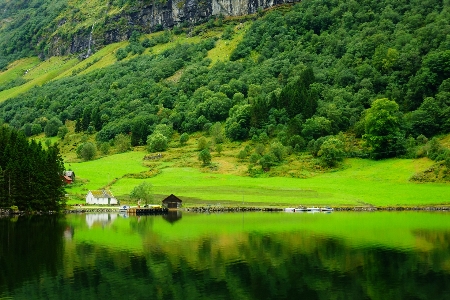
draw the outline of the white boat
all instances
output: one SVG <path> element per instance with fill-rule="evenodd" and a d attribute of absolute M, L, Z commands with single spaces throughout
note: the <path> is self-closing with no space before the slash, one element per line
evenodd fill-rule
<path fill-rule="evenodd" d="M 295 212 L 295 208 L 285 208 L 284 211 L 287 212 Z"/>
<path fill-rule="evenodd" d="M 127 212 L 130 207 L 131 206 L 125 205 L 119 207 L 119 212 Z"/>
<path fill-rule="evenodd" d="M 309 207 L 305 210 L 310 211 L 320 211 L 320 208 L 318 207 Z"/>
<path fill-rule="evenodd" d="M 334 210 L 333 208 L 327 206 L 327 207 L 320 208 L 321 211 L 326 212 L 330 212 Z"/>
<path fill-rule="evenodd" d="M 303 212 L 307 211 L 307 208 L 303 207 L 297 207 L 299 208 L 295 208 L 295 212 Z"/>

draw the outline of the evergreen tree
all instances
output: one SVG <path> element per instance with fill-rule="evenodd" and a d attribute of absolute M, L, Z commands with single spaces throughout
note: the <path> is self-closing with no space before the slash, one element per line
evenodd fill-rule
<path fill-rule="evenodd" d="M 63 162 L 56 145 L 50 146 L 46 151 L 42 148 L 41 144 L 34 141 L 29 142 L 24 135 L 3 125 L 0 129 L 0 206 L 8 206 L 15 205 L 21 210 L 58 211 L 64 204 L 64 190 L 63 181 L 61 180 L 64 170 Z"/>
<path fill-rule="evenodd" d="M 315 82 L 314 71 L 310 68 L 305 69 L 296 80 L 287 84 L 278 97 L 277 108 L 280 109 L 285 108 L 291 118 L 298 114 L 302 114 L 306 118 L 313 116 L 317 108 L 317 100 L 318 96 L 310 86 Z"/>

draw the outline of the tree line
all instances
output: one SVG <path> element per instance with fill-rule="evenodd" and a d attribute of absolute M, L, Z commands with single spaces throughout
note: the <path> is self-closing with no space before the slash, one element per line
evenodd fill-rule
<path fill-rule="evenodd" d="M 0 207 L 10 207 L 15 206 L 18 210 L 39 211 L 59 211 L 65 203 L 64 196 L 65 198 L 64 184 L 62 179 L 64 168 L 63 162 L 56 145 L 50 146 L 45 150 L 41 144 L 33 140 L 27 140 L 24 134 L 8 126 L 4 125 L 0 127 Z"/>

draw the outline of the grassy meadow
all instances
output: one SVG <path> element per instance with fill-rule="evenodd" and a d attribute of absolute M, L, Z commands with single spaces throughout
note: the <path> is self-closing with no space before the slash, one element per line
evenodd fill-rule
<path fill-rule="evenodd" d="M 153 192 L 157 201 L 170 194 L 174 194 L 182 198 L 185 206 L 202 205 L 241 205 L 288 206 L 311 205 L 354 206 L 372 205 L 377 206 L 401 206 L 444 205 L 449 204 L 450 185 L 433 183 L 419 184 L 408 181 L 412 175 L 431 166 L 433 162 L 428 159 L 391 159 L 379 161 L 353 158 L 345 160 L 341 169 L 335 171 L 317 172 L 307 178 L 298 178 L 263 175 L 258 178 L 249 177 L 246 173 L 245 163 L 237 160 L 235 155 L 240 147 L 230 143 L 221 155 L 213 155 L 212 163 L 217 168 L 203 167 L 197 158 L 193 140 L 189 146 L 169 149 L 160 161 L 144 161 L 143 157 L 148 153 L 143 149 L 107 156 L 88 162 L 72 162 L 66 164 L 66 168 L 74 170 L 77 176 L 77 183 L 66 190 L 72 196 L 68 204 L 82 203 L 88 190 L 105 188 L 109 188 L 122 203 L 129 203 L 129 195 L 133 188 L 145 180 L 153 184 Z M 294 172 L 303 173 L 301 169 L 295 170 L 295 163 L 288 174 Z"/>

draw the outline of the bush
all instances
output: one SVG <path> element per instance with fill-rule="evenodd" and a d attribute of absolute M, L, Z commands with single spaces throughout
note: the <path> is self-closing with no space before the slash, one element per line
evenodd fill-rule
<path fill-rule="evenodd" d="M 259 154 L 255 153 L 254 153 L 250 155 L 249 162 L 252 164 L 256 164 L 261 157 Z"/>
<path fill-rule="evenodd" d="M 240 151 L 237 156 L 238 159 L 243 160 L 248 156 L 248 152 L 244 149 Z"/>
<path fill-rule="evenodd" d="M 306 143 L 304 139 L 299 135 L 293 135 L 289 140 L 289 145 L 294 148 L 296 152 L 300 152 L 301 150 L 305 149 L 306 145 Z"/>
<path fill-rule="evenodd" d="M 185 145 L 189 139 L 189 135 L 187 133 L 183 133 L 180 137 L 180 141 L 179 139 L 180 145 Z"/>
<path fill-rule="evenodd" d="M 68 132 L 68 128 L 64 125 L 62 126 L 58 129 L 58 131 L 57 136 L 62 139 L 64 139 L 64 138 L 67 134 Z"/>
<path fill-rule="evenodd" d="M 121 153 L 125 152 L 131 149 L 131 137 L 128 135 L 122 133 L 117 135 L 116 136 L 114 139 L 114 143 L 116 147 L 118 152 Z"/>
<path fill-rule="evenodd" d="M 32 134 L 32 125 L 30 123 L 26 123 L 25 125 L 24 123 L 23 129 L 22 127 L 24 134 L 28 137 L 30 137 Z M 0 125 L 1 127 L 1 123 Z"/>
<path fill-rule="evenodd" d="M 223 146 L 221 144 L 217 144 L 215 148 L 217 153 L 220 155 L 223 149 Z"/>
<path fill-rule="evenodd" d="M 261 144 L 257 144 L 255 147 L 255 153 L 261 156 L 262 155 L 263 155 L 265 151 L 265 147 L 264 145 L 260 143 Z"/>
<path fill-rule="evenodd" d="M 201 137 L 198 141 L 197 145 L 197 149 L 199 150 L 203 150 L 208 148 L 209 146 L 207 141 L 205 137 Z"/>
<path fill-rule="evenodd" d="M 33 135 L 37 135 L 41 133 L 42 131 L 42 126 L 39 124 L 32 124 L 31 130 L 31 134 Z"/>
<path fill-rule="evenodd" d="M 320 148 L 322 145 L 329 137 L 321 137 L 316 140 L 311 140 L 308 144 L 307 149 L 310 153 L 312 155 L 315 157 L 317 157 L 320 150 Z"/>
<path fill-rule="evenodd" d="M 110 146 L 108 142 L 104 142 L 102 143 L 101 143 L 99 147 L 101 152 L 103 153 L 101 154 L 107 155 L 109 153 L 110 147 Z"/>
<path fill-rule="evenodd" d="M 428 141 L 428 140 L 425 136 L 421 134 L 422 135 L 417 136 L 416 141 L 417 144 L 420 145 L 425 145 Z"/>
<path fill-rule="evenodd" d="M 279 142 L 276 142 L 272 143 L 270 148 L 270 152 L 274 158 L 274 159 L 276 162 L 280 162 L 283 160 L 286 153 L 285 147 Z"/>
<path fill-rule="evenodd" d="M 55 117 L 50 120 L 47 123 L 44 129 L 45 135 L 48 137 L 52 137 L 57 135 L 59 128 L 63 125 L 61 121 L 56 117 Z"/>
<path fill-rule="evenodd" d="M 123 48 L 121 48 L 117 50 L 115 55 L 117 60 L 119 61 L 122 60 L 128 56 L 128 52 Z"/>
<path fill-rule="evenodd" d="M 331 121 L 324 117 L 312 117 L 311 119 L 307 119 L 303 125 L 302 134 L 304 136 L 306 140 L 317 139 L 317 138 L 329 135 L 332 131 Z"/>
<path fill-rule="evenodd" d="M 198 160 L 203 162 L 203 165 L 207 165 L 210 164 L 211 160 L 211 155 L 208 149 L 204 149 L 199 153 L 198 158 Z"/>
<path fill-rule="evenodd" d="M 90 142 L 86 142 L 86 143 L 80 145 L 77 149 L 77 156 L 81 158 L 86 161 L 92 160 L 96 155 L 96 148 L 94 144 Z"/>
<path fill-rule="evenodd" d="M 164 151 L 168 148 L 168 139 L 162 134 L 158 132 L 148 136 L 147 142 L 148 150 L 149 152 Z"/>
<path fill-rule="evenodd" d="M 266 170 L 270 170 L 271 167 L 275 165 L 275 159 L 272 154 L 266 154 L 260 158 L 259 163 L 260 164 L 262 169 L 268 171 Z"/>
<path fill-rule="evenodd" d="M 155 129 L 153 133 L 159 133 L 163 135 L 169 140 L 170 140 L 173 134 L 173 129 L 172 125 L 162 124 L 158 124 Z"/>
<path fill-rule="evenodd" d="M 209 130 L 211 136 L 215 144 L 219 144 L 224 142 L 225 138 L 223 132 L 220 122 L 218 122 L 211 126 L 211 127 Z"/>
<path fill-rule="evenodd" d="M 340 140 L 334 137 L 330 137 L 325 141 L 321 144 L 318 154 L 322 163 L 329 167 L 333 167 L 339 162 L 343 160 L 345 154 L 344 147 L 344 143 Z"/>

